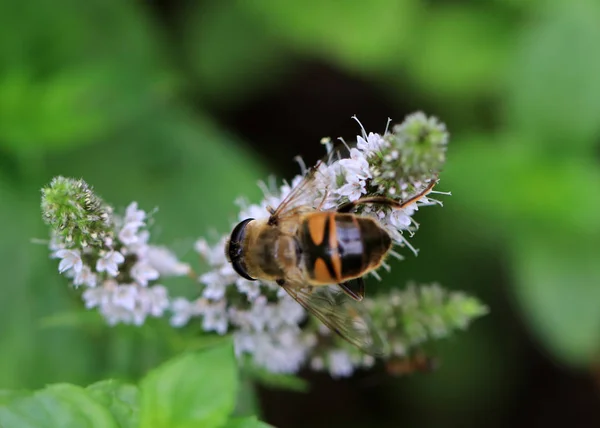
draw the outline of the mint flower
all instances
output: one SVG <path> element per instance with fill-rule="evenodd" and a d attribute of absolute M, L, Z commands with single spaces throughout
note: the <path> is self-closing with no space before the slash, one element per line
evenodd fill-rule
<path fill-rule="evenodd" d="M 118 273 L 118 265 L 124 262 L 125 258 L 121 253 L 117 251 L 112 250 L 105 253 L 101 256 L 96 263 L 96 272 L 105 272 L 112 277 L 116 277 Z"/>
<path fill-rule="evenodd" d="M 157 282 L 162 276 L 180 276 L 189 274 L 190 268 L 187 264 L 180 262 L 169 250 L 149 244 L 150 233 L 146 226 L 147 213 L 139 208 L 136 202 L 130 203 L 122 216 L 114 214 L 114 210 L 98 197 L 84 181 L 57 177 L 42 192 L 43 219 L 52 227 L 49 246 L 52 257 L 60 259 L 58 270 L 70 279 L 75 288 L 83 287 L 82 298 L 86 308 L 98 310 L 106 319 L 109 325 L 120 323 L 142 325 L 148 317 L 163 317 L 171 304 L 167 289 Z"/>
<path fill-rule="evenodd" d="M 81 272 L 83 268 L 83 264 L 79 250 L 71 250 L 61 249 L 55 252 L 55 256 L 62 259 L 58 266 L 59 273 L 63 273 L 71 269 L 77 274 Z"/>
<path fill-rule="evenodd" d="M 81 296 L 86 308 L 96 310 L 112 325 L 120 323 L 142 325 L 148 317 L 166 317 L 173 328 L 184 328 L 192 323 L 208 333 L 233 336 L 235 352 L 241 364 L 249 364 L 276 373 L 296 373 L 303 367 L 329 372 L 335 378 L 350 376 L 355 370 L 372 367 L 376 359 L 362 352 L 336 335 L 309 314 L 277 284 L 267 281 L 250 281 L 240 277 L 227 260 L 224 250 L 230 230 L 215 240 L 197 239 L 194 248 L 209 268 L 198 274 L 166 247 L 152 244 L 148 213 L 133 202 L 120 214 L 100 199 L 83 180 L 57 177 L 42 192 L 42 217 L 51 228 L 49 247 L 51 257 L 59 259 L 58 269 L 74 286 L 82 289 Z M 358 214 L 372 217 L 388 232 L 396 248 L 389 253 L 400 260 L 403 248 L 418 253 L 409 241 L 420 227 L 413 217 L 422 207 L 442 205 L 431 196 L 442 193 L 431 189 L 437 184 L 446 159 L 448 136 L 444 125 L 435 118 L 417 112 L 382 134 L 366 132 L 360 123 L 361 132 L 346 156 L 335 150 L 328 139 L 322 140 L 328 157 L 318 165 L 314 184 L 297 203 L 323 210 L 331 210 L 365 196 L 389 198 L 412 202 L 401 210 L 373 204 L 357 207 Z M 407 287 L 380 294 L 368 294 L 361 303 L 371 316 L 373 324 L 389 344 L 383 359 L 404 358 L 420 351 L 425 343 L 447 337 L 455 331 L 465 329 L 475 319 L 486 314 L 489 309 L 478 300 L 461 292 L 450 292 L 438 285 L 409 283 Z M 251 203 L 242 198 L 236 201 L 240 209 L 238 219 L 265 218 L 302 180 L 307 168 L 299 158 L 301 172 L 288 183 L 259 183 L 264 195 L 259 203 Z M 171 295 L 162 280 L 170 276 L 187 276 L 198 288 L 198 294 L 190 299 Z M 391 268 L 384 262 L 383 269 Z"/>

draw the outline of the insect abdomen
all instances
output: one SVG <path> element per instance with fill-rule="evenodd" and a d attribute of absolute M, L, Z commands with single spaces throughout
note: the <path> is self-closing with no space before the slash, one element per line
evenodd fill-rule
<path fill-rule="evenodd" d="M 345 279 L 361 276 L 373 269 L 379 266 L 382 260 L 391 247 L 391 240 L 389 236 L 373 219 L 359 216 L 338 214 L 336 219 L 339 251 L 342 261 L 342 269 Z M 356 233 L 357 229 L 360 237 L 359 241 L 360 245 L 357 245 Z"/>
<path fill-rule="evenodd" d="M 376 222 L 372 219 L 351 214 L 344 214 L 329 212 L 309 214 L 304 220 L 302 226 L 302 241 L 305 253 L 305 264 L 308 276 L 316 284 L 329 284 L 338 283 L 364 275 L 368 271 L 377 267 L 391 246 L 391 240 L 388 234 L 378 226 Z"/>

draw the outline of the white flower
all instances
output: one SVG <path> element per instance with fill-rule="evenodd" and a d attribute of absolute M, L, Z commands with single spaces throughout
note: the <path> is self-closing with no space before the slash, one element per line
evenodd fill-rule
<path fill-rule="evenodd" d="M 239 327 L 252 329 L 258 332 L 264 331 L 266 326 L 269 322 L 272 329 L 276 328 L 281 324 L 273 312 L 273 306 L 268 303 L 266 296 L 262 295 L 253 300 L 250 310 L 240 311 L 238 317 Z"/>
<path fill-rule="evenodd" d="M 147 250 L 148 246 L 147 244 L 150 238 L 150 234 L 148 230 L 143 229 L 137 232 L 137 238 L 135 242 L 127 245 L 126 247 L 122 249 L 123 254 L 129 254 L 133 253 L 138 255 L 140 257 L 145 257 Z"/>
<path fill-rule="evenodd" d="M 151 288 L 143 288 L 134 284 L 119 284 L 114 280 L 106 280 L 100 287 L 87 289 L 83 296 L 87 308 L 99 307 L 99 311 L 111 326 L 120 323 L 142 325 L 148 316 L 160 317 L 169 306 L 167 291 L 164 287 L 159 285 Z"/>
<path fill-rule="evenodd" d="M 136 306 L 136 301 L 138 293 L 137 289 L 135 285 L 130 285 L 126 284 L 117 286 L 112 295 L 112 303 L 117 306 L 121 307 L 130 311 L 134 310 Z"/>
<path fill-rule="evenodd" d="M 118 273 L 118 265 L 124 262 L 124 257 L 120 252 L 112 250 L 108 252 L 96 262 L 96 272 L 106 272 L 111 276 L 115 277 Z"/>
<path fill-rule="evenodd" d="M 305 318 L 306 314 L 303 308 L 287 294 L 282 294 L 278 302 L 269 302 L 265 295 L 259 295 L 252 303 L 250 309 L 242 310 L 235 308 L 230 308 L 229 313 L 231 324 L 238 328 L 234 335 L 235 349 L 238 356 L 244 353 L 252 354 L 254 363 L 273 372 L 289 373 L 298 371 L 300 367 L 305 361 L 309 350 L 316 345 L 316 335 L 303 335 L 298 326 L 299 322 Z"/>
<path fill-rule="evenodd" d="M 171 302 L 170 309 L 173 314 L 171 318 L 170 323 L 173 327 L 181 327 L 187 324 L 189 320 L 192 316 L 196 315 L 195 304 L 184 298 L 180 297 L 175 299 Z"/>
<path fill-rule="evenodd" d="M 216 300 L 220 300 L 224 297 L 226 288 L 228 285 L 227 281 L 223 281 L 223 279 L 219 272 L 220 271 L 212 271 L 207 273 L 200 276 L 198 280 L 206 286 L 202 292 L 202 296 L 208 299 Z"/>
<path fill-rule="evenodd" d="M 223 254 L 223 260 L 218 264 L 214 266 L 214 270 L 208 272 L 199 277 L 199 281 L 206 286 L 203 292 L 203 297 L 213 300 L 220 300 L 224 295 L 227 288 L 228 287 L 236 282 L 240 277 L 233 269 L 231 265 L 226 261 L 222 247 L 220 253 Z"/>
<path fill-rule="evenodd" d="M 143 305 L 148 313 L 154 317 L 158 317 L 162 316 L 165 311 L 169 308 L 169 302 L 167 289 L 161 285 L 156 285 L 152 287 L 147 289 L 143 289 L 144 304 Z"/>
<path fill-rule="evenodd" d="M 371 355 L 366 354 L 362 356 L 362 360 L 361 363 L 363 367 L 368 368 L 372 367 L 375 363 L 376 362 L 375 358 Z"/>
<path fill-rule="evenodd" d="M 128 318 L 122 321 L 126 323 L 131 323 L 137 326 L 142 326 L 145 321 L 148 315 L 147 311 L 144 307 L 142 302 L 138 301 L 136 308 L 131 312 L 131 316 Z"/>
<path fill-rule="evenodd" d="M 56 232 L 52 231 L 52 233 L 48 246 L 52 253 L 51 252 L 51 257 L 55 258 L 57 257 L 56 252 L 64 248 L 64 243 L 62 239 Z"/>
<path fill-rule="evenodd" d="M 206 240 L 207 239 L 201 238 L 194 243 L 194 247 L 195 251 L 201 255 L 206 259 L 207 258 L 206 256 L 212 253 L 212 249 Z"/>
<path fill-rule="evenodd" d="M 88 309 L 104 305 L 110 297 L 110 291 L 102 286 L 98 287 L 85 289 L 87 290 L 81 295 L 85 303 L 85 307 Z"/>
<path fill-rule="evenodd" d="M 76 273 L 74 279 L 73 284 L 76 286 L 85 285 L 89 287 L 95 287 L 97 282 L 97 277 L 87 265 L 83 265 L 83 266 L 80 272 Z"/>
<path fill-rule="evenodd" d="M 357 148 L 352 148 L 350 152 L 350 158 L 341 159 L 337 162 L 346 170 L 346 178 L 351 177 L 358 178 L 364 180 L 372 177 L 370 169 L 369 164 L 363 153 L 356 149 Z"/>
<path fill-rule="evenodd" d="M 290 188 L 288 192 L 292 189 L 296 187 L 301 183 L 304 178 L 302 175 L 297 175 L 292 179 L 291 183 Z M 282 199 L 286 197 L 287 196 L 287 192 L 286 194 L 280 194 L 280 199 Z"/>
<path fill-rule="evenodd" d="M 351 180 L 337 190 L 338 195 L 342 197 L 345 196 L 351 201 L 358 200 L 361 196 L 361 195 L 366 193 L 365 182 L 356 178 Z"/>
<path fill-rule="evenodd" d="M 265 296 L 261 295 L 253 302 L 249 310 L 243 310 L 233 307 L 229 309 L 229 317 L 232 324 L 241 329 L 248 331 L 252 330 L 257 331 L 263 331 L 268 317 L 269 308 L 267 305 L 267 301 Z"/>
<path fill-rule="evenodd" d="M 316 371 L 320 371 L 324 369 L 325 365 L 325 363 L 322 357 L 316 356 L 318 357 L 313 357 L 310 362 L 310 368 Z"/>
<path fill-rule="evenodd" d="M 320 163 L 316 171 L 315 178 L 314 177 L 315 183 L 314 187 L 322 191 L 329 189 L 335 185 L 338 174 L 342 176 L 343 172 L 339 162 L 335 161 L 330 166 L 325 163 Z"/>
<path fill-rule="evenodd" d="M 250 218 L 262 218 L 267 216 L 268 214 L 267 208 L 266 208 L 268 204 L 265 201 L 262 205 L 252 204 L 249 205 L 240 201 L 237 201 L 244 205 L 240 205 L 241 210 L 237 218 L 241 221 Z M 272 207 L 276 207 L 278 205 L 273 205 Z"/>
<path fill-rule="evenodd" d="M 371 154 L 379 151 L 385 147 L 386 143 L 382 136 L 376 133 L 370 132 L 366 138 L 366 139 L 360 136 L 357 136 L 357 148 L 363 151 L 367 157 Z"/>
<path fill-rule="evenodd" d="M 318 191 L 313 194 L 315 195 L 310 195 L 312 205 L 316 207 L 319 206 L 321 210 L 329 210 L 335 207 L 339 204 L 339 198 L 336 192 L 337 182 L 338 177 L 343 178 L 345 174 L 338 160 L 330 165 L 323 163 L 319 164 L 315 177 L 314 189 Z"/>
<path fill-rule="evenodd" d="M 229 236 L 225 235 L 220 239 L 218 243 L 211 247 L 204 239 L 199 239 L 195 244 L 195 248 L 198 253 L 205 259 L 210 266 L 220 266 L 229 264 L 224 253 L 225 244 Z"/>
<path fill-rule="evenodd" d="M 271 328 L 276 328 L 282 325 L 297 325 L 306 318 L 306 312 L 303 307 L 296 302 L 292 297 L 286 294 L 275 304 L 271 305 L 273 309 L 268 320 Z"/>
<path fill-rule="evenodd" d="M 261 283 L 260 281 L 250 281 L 240 277 L 234 281 L 239 292 L 245 294 L 249 300 L 254 300 L 260 295 L 261 291 L 260 287 Z"/>
<path fill-rule="evenodd" d="M 336 350 L 329 353 L 328 363 L 329 371 L 332 377 L 336 378 L 343 377 L 348 377 L 352 375 L 354 368 L 350 356 L 346 351 L 342 350 Z"/>
<path fill-rule="evenodd" d="M 100 312 L 104 317 L 109 325 L 113 326 L 119 323 L 131 324 L 134 321 L 133 312 L 127 308 L 115 305 L 110 302 L 100 307 Z"/>
<path fill-rule="evenodd" d="M 179 261 L 173 252 L 164 247 L 154 246 L 148 246 L 145 253 L 145 256 L 149 264 L 158 271 L 160 275 L 168 276 L 170 275 L 179 276 L 188 274 L 191 270 L 190 266 L 187 264 Z"/>
<path fill-rule="evenodd" d="M 256 365 L 263 367 L 274 373 L 292 373 L 297 372 L 306 360 L 308 352 L 310 348 L 303 340 L 300 329 L 296 326 L 272 332 L 253 333 L 242 331 L 238 331 L 234 333 L 234 346 L 236 355 L 240 356 L 245 353 L 252 353 L 253 360 Z"/>
<path fill-rule="evenodd" d="M 149 281 L 155 280 L 159 278 L 159 272 L 155 269 L 148 263 L 144 261 L 138 261 L 132 266 L 130 273 L 131 277 L 139 284 L 144 287 L 146 287 Z"/>
<path fill-rule="evenodd" d="M 55 252 L 56 257 L 63 259 L 60 262 L 58 267 L 59 273 L 63 273 L 71 268 L 76 274 L 82 271 L 83 264 L 79 250 L 70 250 L 62 249 Z"/>
<path fill-rule="evenodd" d="M 138 210 L 138 206 L 137 202 L 133 202 L 126 208 L 125 219 L 125 223 L 132 223 L 143 222 L 146 217 L 146 213 L 142 210 Z"/>
<path fill-rule="evenodd" d="M 226 301 L 223 300 L 217 303 L 206 304 L 202 311 L 203 319 L 203 329 L 206 331 L 214 331 L 221 335 L 226 333 L 228 326 L 228 322 L 226 308 Z"/>
<path fill-rule="evenodd" d="M 137 243 L 139 239 L 138 232 L 140 227 L 142 227 L 145 223 L 137 221 L 133 221 L 125 224 L 125 225 L 120 231 L 118 236 L 120 241 L 125 245 L 131 245 Z"/>
<path fill-rule="evenodd" d="M 389 215 L 388 218 L 389 223 L 397 229 L 404 230 L 408 229 L 411 225 L 412 221 L 411 217 L 417 208 L 415 203 L 408 206 L 402 209 L 393 210 Z"/>

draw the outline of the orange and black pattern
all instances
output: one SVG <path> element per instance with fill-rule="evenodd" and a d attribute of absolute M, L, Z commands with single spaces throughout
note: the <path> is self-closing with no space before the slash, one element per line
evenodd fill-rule
<path fill-rule="evenodd" d="M 391 246 L 391 240 L 388 234 L 377 225 L 373 220 L 351 214 L 343 214 L 332 212 L 316 212 L 305 217 L 302 226 L 302 245 L 304 252 L 304 261 L 308 275 L 314 283 L 323 284 L 330 284 L 339 283 L 354 278 L 362 276 L 365 272 L 378 266 Z"/>

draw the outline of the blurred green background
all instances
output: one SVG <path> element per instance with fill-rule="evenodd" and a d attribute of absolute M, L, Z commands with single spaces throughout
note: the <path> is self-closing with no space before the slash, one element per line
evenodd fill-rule
<path fill-rule="evenodd" d="M 422 209 L 416 217 L 423 227 L 413 241 L 422 252 L 397 265 L 382 285 L 401 286 L 408 280 L 438 281 L 451 289 L 469 291 L 487 302 L 492 312 L 466 332 L 435 346 L 443 364 L 436 373 L 391 380 L 380 369 L 337 382 L 324 375 L 304 374 L 314 385 L 309 394 L 257 389 L 263 419 L 277 426 L 508 426 L 600 426 L 600 54 L 600 3 L 596 0 L 468 1 L 414 0 L 244 1 L 94 0 L 86 1 L 0 0 L 0 378 L 0 388 L 31 388 L 58 381 L 86 384 L 110 376 L 134 379 L 174 352 L 173 341 L 182 340 L 160 321 L 141 328 L 105 327 L 93 313 L 82 317 L 81 305 L 43 246 L 30 241 L 48 236 L 39 213 L 39 189 L 58 174 L 85 178 L 109 202 L 121 209 L 134 199 L 146 210 L 159 206 L 153 236 L 155 242 L 171 246 L 184 260 L 195 261 L 192 246 L 195 237 L 225 231 L 237 214 L 233 201 L 241 194 L 255 200 L 261 195 L 254 183 L 272 173 L 287 179 L 299 171 L 291 158 L 299 153 L 310 163 L 321 157 L 321 136 L 353 138 L 360 130 L 349 117 L 356 113 L 368 130 L 382 133 L 388 116 L 398 122 L 415 109 L 438 116 L 452 132 L 447 165 L 439 189 L 453 192 L 442 208 Z M 195 291 L 173 282 L 174 291 L 193 295 Z"/>

